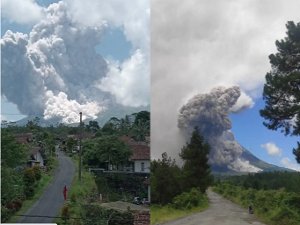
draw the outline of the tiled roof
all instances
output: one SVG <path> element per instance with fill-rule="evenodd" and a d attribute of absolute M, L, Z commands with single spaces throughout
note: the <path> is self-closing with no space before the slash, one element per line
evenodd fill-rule
<path fill-rule="evenodd" d="M 26 144 L 31 141 L 32 141 L 33 137 L 32 133 L 24 133 L 20 134 L 16 134 L 15 137 L 16 141 L 21 144 Z"/>
<path fill-rule="evenodd" d="M 121 140 L 127 144 L 131 149 L 133 153 L 131 157 L 130 156 L 130 160 L 150 160 L 150 147 L 145 143 L 141 142 L 137 142 L 133 140 L 133 139 L 128 136 L 124 136 L 120 137 L 120 141 Z"/>

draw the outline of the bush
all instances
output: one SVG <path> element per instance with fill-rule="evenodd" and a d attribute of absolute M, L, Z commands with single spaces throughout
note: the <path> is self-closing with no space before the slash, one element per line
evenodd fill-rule
<path fill-rule="evenodd" d="M 96 220 L 97 222 L 98 220 L 98 224 L 120 225 L 132 225 L 133 223 L 133 216 L 131 212 L 119 212 L 115 210 L 103 208 L 103 207 L 96 205 L 85 205 L 83 208 L 83 213 L 84 217 L 90 219 L 85 221 L 85 225 L 94 225 Z"/>
<path fill-rule="evenodd" d="M 196 207 L 207 202 L 207 199 L 201 191 L 195 188 L 193 188 L 189 191 L 191 192 L 185 192 L 177 196 L 173 199 L 173 203 L 172 206 L 177 209 L 189 209 L 193 207 Z"/>
<path fill-rule="evenodd" d="M 36 181 L 34 169 L 32 168 L 26 168 L 24 172 L 24 177 L 23 177 L 25 185 L 28 186 L 32 186 L 35 182 Z"/>
<path fill-rule="evenodd" d="M 69 219 L 70 216 L 69 207 L 66 203 L 62 208 L 61 211 L 61 216 L 65 219 Z"/>
<path fill-rule="evenodd" d="M 34 187 L 33 186 L 30 186 L 26 187 L 24 191 L 26 198 L 30 198 L 34 196 Z"/>
<path fill-rule="evenodd" d="M 249 189 L 242 188 L 231 184 L 223 183 L 216 186 L 213 190 L 232 200 L 239 203 L 245 207 L 248 207 L 251 203 L 254 207 L 254 212 L 259 216 L 264 218 L 264 220 L 270 222 L 270 224 L 279 225 L 298 225 L 300 220 L 300 194 L 292 192 L 288 192 L 284 189 L 274 190 L 257 190 L 249 188 Z"/>
<path fill-rule="evenodd" d="M 10 210 L 7 208 L 3 206 L 1 206 L 1 222 L 7 222 L 7 221 L 10 217 L 12 214 L 11 210 Z"/>
<path fill-rule="evenodd" d="M 35 179 L 35 180 L 39 181 L 37 180 L 40 180 L 42 175 L 41 174 L 41 170 L 39 166 L 34 166 L 33 168 Z"/>

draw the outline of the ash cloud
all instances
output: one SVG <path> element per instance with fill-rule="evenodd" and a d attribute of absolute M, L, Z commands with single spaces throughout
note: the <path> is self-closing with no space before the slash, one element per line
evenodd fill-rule
<path fill-rule="evenodd" d="M 1 39 L 2 62 L 2 90 L 1 94 L 11 102 L 16 104 L 21 113 L 27 115 L 43 115 L 45 119 L 57 118 L 66 123 L 73 123 L 79 120 L 79 111 L 83 112 L 83 119 L 94 119 L 117 105 L 124 107 L 145 107 L 149 105 L 149 90 L 142 85 L 138 85 L 144 78 L 149 76 L 149 72 L 139 68 L 147 68 L 148 62 L 146 47 L 133 43 L 132 56 L 127 59 L 127 64 L 120 68 L 119 64 L 114 64 L 95 52 L 95 47 L 101 43 L 101 39 L 108 28 L 117 26 L 101 17 L 91 23 L 79 23 L 72 14 L 72 3 L 61 2 L 52 4 L 44 10 L 44 18 L 34 26 L 29 34 L 15 33 L 8 30 Z M 119 27 L 129 19 L 121 15 L 119 19 Z M 107 86 L 100 87 L 99 83 Z M 112 74 L 118 67 L 118 71 Z M 136 76 L 142 72 L 141 76 Z M 122 90 L 121 94 L 117 90 Z M 134 60 L 137 58 L 142 60 Z"/>
<path fill-rule="evenodd" d="M 211 150 L 209 159 L 212 164 L 220 166 L 226 166 L 231 170 L 243 172 L 258 172 L 260 169 L 252 165 L 248 161 L 241 158 L 241 155 L 243 151 L 242 147 L 236 141 L 230 130 L 231 128 L 231 123 L 229 118 L 229 114 L 232 110 L 233 106 L 238 111 L 236 104 L 241 94 L 241 92 L 238 86 L 234 86 L 229 88 L 221 87 L 213 88 L 209 94 L 200 94 L 196 95 L 180 108 L 178 119 L 178 127 L 187 140 L 189 139 L 191 133 L 196 126 L 211 146 Z M 244 108 L 244 106 L 240 104 L 240 108 Z"/>

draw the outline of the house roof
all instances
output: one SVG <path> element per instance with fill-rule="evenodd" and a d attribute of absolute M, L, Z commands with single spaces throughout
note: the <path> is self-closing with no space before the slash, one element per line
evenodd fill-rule
<path fill-rule="evenodd" d="M 130 160 L 150 160 L 150 147 L 146 144 L 148 143 L 142 142 L 138 142 L 134 141 L 131 137 L 127 136 L 123 136 L 119 138 L 121 140 L 127 144 L 131 149 L 133 153 L 131 157 L 130 156 Z"/>
<path fill-rule="evenodd" d="M 32 147 L 30 150 L 30 154 L 34 154 L 33 155 L 37 154 L 40 150 L 42 148 L 38 147 Z"/>
<path fill-rule="evenodd" d="M 30 140 L 31 142 L 33 138 L 33 134 L 31 133 L 23 133 L 19 134 L 15 134 L 15 138 L 18 143 L 22 144 L 26 144 L 30 142 Z"/>

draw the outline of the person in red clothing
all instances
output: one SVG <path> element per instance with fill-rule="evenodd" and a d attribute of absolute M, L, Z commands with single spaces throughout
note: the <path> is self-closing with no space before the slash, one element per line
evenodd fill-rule
<path fill-rule="evenodd" d="M 66 185 L 65 185 L 63 190 L 64 200 L 68 199 L 67 198 L 67 190 L 68 192 Z"/>

